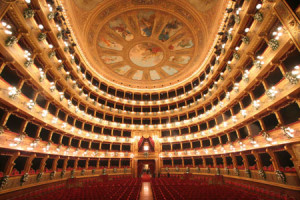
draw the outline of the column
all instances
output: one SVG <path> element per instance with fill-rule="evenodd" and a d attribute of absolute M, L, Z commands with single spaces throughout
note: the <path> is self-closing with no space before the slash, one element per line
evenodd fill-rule
<path fill-rule="evenodd" d="M 109 157 L 108 162 L 108 168 L 110 168 L 111 157 L 110 159 Z"/>
<path fill-rule="evenodd" d="M 68 142 L 68 146 L 71 146 L 71 144 L 73 137 L 70 137 Z"/>
<path fill-rule="evenodd" d="M 206 162 L 205 157 L 202 157 L 203 163 L 203 167 L 206 168 Z"/>
<path fill-rule="evenodd" d="M 294 144 L 289 144 L 285 145 L 284 147 L 287 152 L 291 155 L 291 160 L 293 163 L 296 171 L 298 175 L 299 178 L 300 176 L 300 170 L 299 166 L 300 166 L 299 160 L 298 160 L 296 155 L 293 149 L 293 147 L 294 145 L 297 146 L 300 144 L 298 142 L 298 144 L 296 143 Z"/>
<path fill-rule="evenodd" d="M 1 119 L 0 120 L 0 126 L 6 127 L 5 126 L 8 119 L 11 114 L 11 112 L 7 111 L 6 111 L 3 115 Z"/>
<path fill-rule="evenodd" d="M 47 141 L 51 141 L 52 136 L 54 132 L 55 131 L 50 131 L 50 133 L 49 133 Z"/>
<path fill-rule="evenodd" d="M 40 133 L 43 127 L 42 126 L 38 126 L 38 128 L 35 135 L 35 138 L 39 138 L 40 137 Z"/>
<path fill-rule="evenodd" d="M 244 153 L 245 152 L 240 152 L 241 157 L 243 158 L 243 162 L 245 169 L 249 169 L 249 163 L 247 157 Z"/>
<path fill-rule="evenodd" d="M 228 142 L 232 142 L 230 136 L 230 134 L 228 133 L 226 133 L 227 139 L 228 137 Z"/>
<path fill-rule="evenodd" d="M 15 164 L 14 161 L 20 156 L 20 152 L 14 152 L 10 158 L 9 159 L 7 163 L 6 164 L 4 171 L 4 175 L 8 175 L 8 176 L 10 175 Z"/>
<path fill-rule="evenodd" d="M 57 163 L 60 157 L 61 156 L 57 156 L 56 158 L 55 156 L 52 166 L 52 171 L 56 171 L 57 167 Z"/>
<path fill-rule="evenodd" d="M 78 166 L 78 162 L 79 158 L 76 158 L 74 164 L 74 170 L 76 170 Z"/>
<path fill-rule="evenodd" d="M 66 170 L 67 169 L 67 165 L 69 158 L 70 157 L 68 157 L 64 159 L 64 161 L 63 165 L 62 170 Z"/>
<path fill-rule="evenodd" d="M 225 155 L 223 155 L 225 154 L 221 155 L 223 162 L 224 168 L 227 168 L 227 163 Z"/>
<path fill-rule="evenodd" d="M 213 161 L 213 168 L 217 168 L 217 165 L 215 156 L 211 156 L 211 157 Z"/>
<path fill-rule="evenodd" d="M 195 161 L 193 156 L 192 158 L 192 163 L 194 169 L 195 167 Z"/>
<path fill-rule="evenodd" d="M 279 162 L 277 157 L 274 153 L 273 150 L 272 150 L 269 148 L 267 148 L 266 151 L 270 156 L 271 157 L 271 161 L 275 171 L 278 170 L 279 170 Z"/>
<path fill-rule="evenodd" d="M 85 165 L 85 169 L 88 169 L 89 165 L 89 162 L 90 158 L 87 158 Z"/>
<path fill-rule="evenodd" d="M 100 162 L 100 157 L 99 159 L 97 159 L 96 167 L 98 170 Z"/>
<path fill-rule="evenodd" d="M 59 138 L 58 144 L 62 144 L 62 141 L 63 135 L 61 134 L 60 133 Z"/>
<path fill-rule="evenodd" d="M 263 169 L 263 168 L 260 156 L 259 156 L 258 152 L 257 152 L 253 150 L 251 152 L 254 156 L 256 160 L 255 159 L 257 166 L 258 170 Z"/>
<path fill-rule="evenodd" d="M 32 161 L 36 156 L 36 154 L 32 154 L 27 158 L 24 169 L 24 173 L 28 173 L 30 170 L 32 165 Z"/>
<path fill-rule="evenodd" d="M 28 123 L 28 121 L 26 120 L 24 120 L 21 125 L 19 133 L 25 133 L 26 127 Z"/>
<path fill-rule="evenodd" d="M 49 155 L 47 155 L 43 157 L 41 161 L 39 169 L 39 173 L 43 173 L 46 165 L 46 162 L 49 157 Z"/>
<path fill-rule="evenodd" d="M 232 158 L 233 166 L 234 168 L 238 168 L 237 167 L 236 157 L 232 154 L 230 154 L 231 159 Z"/>

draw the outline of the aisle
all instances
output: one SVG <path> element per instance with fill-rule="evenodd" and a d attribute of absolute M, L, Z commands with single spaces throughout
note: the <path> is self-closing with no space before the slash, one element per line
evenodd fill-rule
<path fill-rule="evenodd" d="M 148 174 L 144 173 L 144 175 L 143 173 L 141 177 L 142 181 L 143 182 L 150 182 L 151 178 L 152 177 Z"/>
<path fill-rule="evenodd" d="M 152 190 L 151 187 L 151 183 L 149 182 L 142 182 L 142 185 L 140 195 L 140 200 L 153 200 Z"/>

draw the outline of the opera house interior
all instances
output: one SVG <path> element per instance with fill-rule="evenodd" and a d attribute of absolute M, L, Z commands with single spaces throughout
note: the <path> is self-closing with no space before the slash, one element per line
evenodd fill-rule
<path fill-rule="evenodd" d="M 300 0 L 0 0 L 0 199 L 13 200 L 109 200 L 200 200 L 296 200 L 300 197 Z"/>

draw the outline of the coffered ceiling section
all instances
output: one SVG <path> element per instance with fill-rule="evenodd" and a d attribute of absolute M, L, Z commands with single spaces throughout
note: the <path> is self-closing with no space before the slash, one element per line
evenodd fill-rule
<path fill-rule="evenodd" d="M 66 13 L 67 19 L 71 26 L 74 35 L 81 50 L 82 56 L 89 65 L 93 73 L 97 74 L 110 85 L 125 87 L 135 89 L 150 89 L 167 87 L 189 79 L 198 71 L 208 52 L 212 45 L 225 10 L 226 2 L 213 0 L 128 0 L 75 0 L 63 2 Z"/>

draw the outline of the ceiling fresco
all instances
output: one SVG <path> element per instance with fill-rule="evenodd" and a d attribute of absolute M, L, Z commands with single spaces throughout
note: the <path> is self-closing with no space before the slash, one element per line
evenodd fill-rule
<path fill-rule="evenodd" d="M 121 76 L 137 81 L 155 81 L 172 76 L 184 69 L 189 62 L 194 53 L 194 41 L 190 30 L 178 19 L 170 14 L 159 11 L 151 10 L 133 10 L 122 14 L 110 20 L 103 26 L 98 38 L 98 52 L 101 57 L 103 63 L 107 65 L 107 68 Z M 189 48 L 188 52 L 181 51 Z M 165 20 L 161 21 L 162 17 Z"/>
<path fill-rule="evenodd" d="M 108 85 L 114 85 L 118 87 L 136 90 L 154 90 L 178 84 L 193 78 L 201 68 L 203 62 L 207 56 L 209 49 L 213 47 L 213 42 L 226 7 L 226 0 L 122 0 L 83 0 L 65 1 L 61 0 L 65 9 L 65 15 L 78 46 L 82 57 L 90 70 L 103 81 L 107 82 Z"/>

